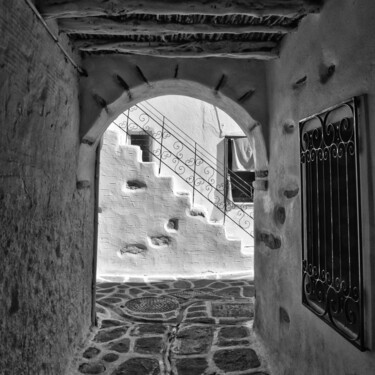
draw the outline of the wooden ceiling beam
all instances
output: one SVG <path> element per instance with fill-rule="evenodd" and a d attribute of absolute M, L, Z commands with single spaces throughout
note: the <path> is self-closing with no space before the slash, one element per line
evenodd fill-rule
<path fill-rule="evenodd" d="M 102 17 L 88 17 L 84 18 L 59 19 L 59 27 L 60 31 L 70 34 L 110 35 L 119 35 L 123 36 L 136 35 L 153 35 L 190 34 L 206 34 L 227 33 L 231 34 L 256 33 L 261 33 L 284 34 L 289 33 L 293 28 L 284 26 L 248 25 L 200 23 L 194 24 L 166 23 L 162 23 L 155 20 L 147 21 L 141 20 L 125 22 L 126 21 L 115 20 Z"/>
<path fill-rule="evenodd" d="M 166 15 L 178 14 L 183 15 L 199 14 L 219 16 L 237 14 L 259 17 L 275 15 L 277 16 L 294 17 L 299 15 L 318 11 L 324 0 L 207 0 L 203 1 L 199 0 L 109 0 L 105 1 L 101 0 L 63 0 L 58 2 L 40 1 L 39 6 L 39 10 L 44 18 L 65 18 L 99 16 L 117 16 L 129 14 L 143 14 Z"/>
<path fill-rule="evenodd" d="M 95 40 L 83 40 L 75 42 L 76 47 L 82 51 L 91 52 L 105 52 L 121 53 L 145 55 L 176 58 L 192 58 L 215 57 L 247 58 L 267 60 L 278 57 L 277 43 L 273 42 L 261 42 L 211 41 L 182 43 L 166 42 L 168 43 L 144 42 L 106 42 L 101 39 Z"/>

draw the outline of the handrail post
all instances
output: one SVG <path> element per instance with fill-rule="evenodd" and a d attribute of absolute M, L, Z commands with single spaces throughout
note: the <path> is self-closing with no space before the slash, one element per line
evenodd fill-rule
<path fill-rule="evenodd" d="M 129 142 L 129 128 L 128 130 L 129 124 L 129 119 L 130 109 L 128 109 L 127 119 L 126 126 L 126 144 L 130 143 Z"/>
<path fill-rule="evenodd" d="M 160 149 L 159 162 L 159 174 L 161 173 L 162 159 L 163 140 L 164 136 L 165 117 L 166 116 L 163 116 L 162 129 L 161 136 L 161 140 L 160 145 L 161 145 Z"/>
<path fill-rule="evenodd" d="M 196 165 L 197 162 L 196 157 L 197 153 L 196 152 L 197 148 L 197 144 L 195 141 L 194 146 L 194 164 L 193 181 L 193 204 L 194 206 L 195 192 L 195 187 Z"/>

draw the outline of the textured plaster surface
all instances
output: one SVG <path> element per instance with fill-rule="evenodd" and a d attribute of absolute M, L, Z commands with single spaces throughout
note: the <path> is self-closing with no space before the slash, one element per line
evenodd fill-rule
<path fill-rule="evenodd" d="M 256 242 L 255 265 L 255 279 L 257 290 L 256 317 L 255 324 L 257 331 L 267 344 L 275 366 L 275 374 L 348 375 L 363 375 L 375 372 L 374 347 L 370 340 L 373 329 L 374 316 L 371 309 L 373 301 L 374 269 L 373 234 L 369 235 L 369 229 L 373 224 L 374 203 L 372 198 L 374 151 L 370 151 L 369 144 L 374 141 L 373 124 L 374 120 L 375 66 L 374 21 L 375 3 L 371 1 L 332 0 L 327 2 L 320 14 L 309 16 L 301 22 L 298 32 L 286 37 L 279 60 L 268 64 L 268 85 L 270 112 L 270 159 L 269 192 L 258 192 L 255 208 L 257 218 L 256 231 L 271 233 L 282 241 L 279 249 L 271 249 L 262 242 Z M 361 185 L 363 220 L 366 327 L 367 342 L 371 350 L 362 353 L 304 307 L 301 302 L 301 259 L 302 255 L 301 228 L 300 179 L 298 121 L 353 96 L 368 93 L 369 117 L 360 127 L 360 138 Z M 322 65 L 327 68 L 333 64 L 337 67 L 331 77 L 321 77 Z M 280 206 L 285 208 L 284 217 L 280 222 L 275 213 Z M 305 83 L 297 87 L 293 84 L 306 76 Z M 285 132 L 285 125 L 295 122 L 295 131 L 290 125 Z"/>
<path fill-rule="evenodd" d="M 104 142 L 101 153 L 99 203 L 100 207 L 99 221 L 98 276 L 103 277 L 114 276 L 126 278 L 130 275 L 141 275 L 171 277 L 182 276 L 239 273 L 252 273 L 252 257 L 242 254 L 240 240 L 227 240 L 223 226 L 219 224 L 210 224 L 196 209 L 192 211 L 190 195 L 175 194 L 172 177 L 156 177 L 157 164 L 153 163 L 141 163 L 140 147 L 120 145 L 118 135 L 108 130 L 104 137 Z M 169 228 L 168 224 L 171 219 L 178 219 L 178 230 Z M 129 189 L 127 181 L 137 181 L 141 187 L 137 189 Z"/>
<path fill-rule="evenodd" d="M 78 82 L 76 73 L 29 9 L 23 0 L 1 2 L 0 8 L 0 103 L 0 298 L 0 373 L 5 375 L 47 374 L 54 375 L 65 374 L 75 348 L 88 331 L 90 323 L 93 222 L 92 197 L 87 189 L 76 191 L 76 172 L 79 142 Z"/>
<path fill-rule="evenodd" d="M 185 192 L 193 194 L 191 183 L 184 181 L 189 177 L 193 176 L 193 166 L 188 162 L 194 160 L 194 146 L 196 141 L 198 161 L 200 157 L 203 161 L 195 167 L 197 181 L 201 177 L 219 191 L 212 190 L 207 183 L 196 184 L 193 205 L 205 207 L 206 217 L 213 222 L 224 223 L 228 237 L 232 238 L 241 239 L 242 250 L 249 253 L 253 251 L 254 243 L 253 238 L 236 224 L 239 220 L 240 210 L 232 209 L 226 213 L 228 217 L 225 221 L 223 211 L 217 207 L 224 202 L 223 188 L 225 173 L 225 137 L 234 136 L 246 136 L 238 124 L 229 116 L 218 108 L 206 102 L 185 96 L 177 95 L 168 95 L 150 99 L 139 107 L 143 110 L 133 107 L 129 113 L 131 123 L 140 125 L 131 125 L 128 131 L 133 135 L 143 130 L 151 135 L 150 151 L 156 155 L 151 156 L 160 169 L 160 175 L 174 177 L 174 191 L 179 192 Z M 125 132 L 114 124 L 120 124 L 126 130 L 127 117 L 122 114 L 109 126 L 108 130 L 116 132 L 122 144 L 131 143 Z M 162 131 L 163 115 L 166 129 L 174 135 L 163 138 L 163 163 L 159 161 L 158 157 L 161 146 L 158 136 Z M 236 204 L 249 215 L 253 217 L 253 204 Z M 180 164 L 172 154 L 182 156 L 182 161 L 187 163 L 187 165 Z M 253 233 L 253 220 L 249 220 L 249 232 Z M 209 200 L 216 202 L 216 206 L 212 204 Z M 247 226 L 243 219 L 243 227 Z"/>

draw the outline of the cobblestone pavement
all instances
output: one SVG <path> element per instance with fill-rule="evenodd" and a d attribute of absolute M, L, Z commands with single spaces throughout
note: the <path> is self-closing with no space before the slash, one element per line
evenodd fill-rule
<path fill-rule="evenodd" d="M 73 375 L 89 374 L 128 375 L 217 375 L 225 374 L 236 375 L 269 375 L 266 364 L 252 330 L 254 288 L 251 282 L 244 280 L 184 280 L 142 283 L 97 283 L 97 306 L 98 328 L 94 330 L 86 347 L 81 350 L 74 363 Z"/>

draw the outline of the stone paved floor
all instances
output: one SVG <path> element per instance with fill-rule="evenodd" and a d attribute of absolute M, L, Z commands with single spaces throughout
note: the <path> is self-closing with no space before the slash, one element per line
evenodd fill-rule
<path fill-rule="evenodd" d="M 254 288 L 251 282 L 244 280 L 178 280 L 174 281 L 139 283 L 113 283 L 105 282 L 97 284 L 97 305 L 98 327 L 94 331 L 88 345 L 78 354 L 71 375 L 91 374 L 126 375 L 217 375 L 225 374 L 236 375 L 269 375 L 267 367 L 252 330 Z"/>

